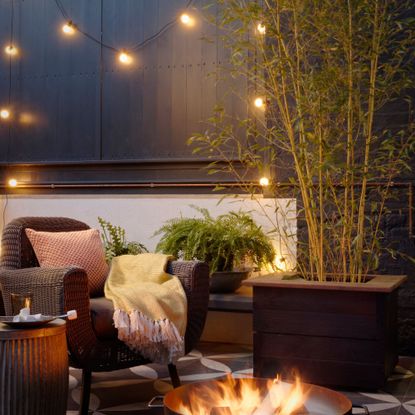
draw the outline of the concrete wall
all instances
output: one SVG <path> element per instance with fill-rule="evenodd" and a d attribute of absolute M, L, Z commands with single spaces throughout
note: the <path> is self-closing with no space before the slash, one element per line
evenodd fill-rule
<path fill-rule="evenodd" d="M 92 227 L 100 228 L 96 217 L 100 216 L 114 224 L 125 228 L 127 240 L 143 242 L 150 251 L 154 249 L 160 237 L 153 237 L 154 232 L 167 220 L 181 215 L 192 217 L 201 215 L 190 206 L 192 205 L 207 208 L 213 217 L 231 210 L 236 210 L 252 211 L 254 219 L 268 232 L 273 229 L 273 225 L 268 218 L 272 218 L 272 221 L 288 228 L 295 233 L 296 226 L 295 215 L 295 203 L 291 202 L 287 205 L 289 199 L 279 199 L 278 203 L 281 213 L 285 210 L 286 214 L 275 214 L 275 200 L 259 197 L 254 200 L 246 197 L 220 199 L 220 195 L 171 195 L 155 196 L 133 195 L 84 195 L 28 196 L 10 195 L 0 199 L 0 208 L 2 213 L 1 227 L 12 219 L 21 216 L 63 216 L 75 218 L 87 223 Z M 286 258 L 290 268 L 295 257 L 295 242 L 288 247 L 274 234 L 275 245 L 279 256 Z"/>

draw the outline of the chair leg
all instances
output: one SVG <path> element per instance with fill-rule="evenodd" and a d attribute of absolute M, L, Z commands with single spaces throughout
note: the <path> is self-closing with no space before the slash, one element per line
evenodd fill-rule
<path fill-rule="evenodd" d="M 182 385 L 179 377 L 177 371 L 176 365 L 175 365 L 171 363 L 168 365 L 169 374 L 172 382 L 173 387 L 176 388 Z"/>
<path fill-rule="evenodd" d="M 89 411 L 90 392 L 91 388 L 91 383 L 92 375 L 91 370 L 87 369 L 83 369 L 82 372 L 82 384 L 81 399 L 80 404 L 79 415 L 88 415 Z"/>

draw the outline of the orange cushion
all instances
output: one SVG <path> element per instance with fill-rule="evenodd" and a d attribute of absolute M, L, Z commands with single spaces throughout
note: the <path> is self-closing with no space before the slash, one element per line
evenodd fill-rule
<path fill-rule="evenodd" d="M 87 272 L 90 296 L 96 296 L 103 295 L 103 290 L 106 278 L 108 274 L 109 268 L 105 260 L 104 248 L 98 230 L 92 229 L 80 231 L 66 232 L 42 232 L 27 228 L 25 231 L 32 245 L 40 266 L 49 268 L 54 267 L 78 266 Z"/>

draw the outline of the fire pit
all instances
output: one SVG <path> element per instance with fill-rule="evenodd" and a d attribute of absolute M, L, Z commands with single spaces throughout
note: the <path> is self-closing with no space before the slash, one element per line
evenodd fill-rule
<path fill-rule="evenodd" d="M 271 380 L 254 378 L 236 379 L 229 377 L 223 380 L 216 380 L 185 385 L 171 391 L 164 396 L 164 415 L 306 415 L 343 415 L 352 413 L 352 403 L 347 397 L 339 393 L 323 387 L 299 382 L 291 383 L 283 382 L 277 379 Z"/>

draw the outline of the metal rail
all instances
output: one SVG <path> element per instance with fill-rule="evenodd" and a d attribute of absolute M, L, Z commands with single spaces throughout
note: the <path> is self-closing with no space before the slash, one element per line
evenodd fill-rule
<path fill-rule="evenodd" d="M 238 182 L 233 182 L 232 181 L 219 183 L 205 182 L 137 182 L 124 182 L 104 183 L 100 182 L 64 183 L 47 183 L 19 182 L 17 189 L 74 189 L 123 189 L 145 188 L 149 189 L 158 188 L 214 188 L 218 186 L 230 189 L 246 186 L 253 186 L 261 190 L 261 186 L 256 181 Z M 415 238 L 413 226 L 414 224 L 414 207 L 413 182 L 407 182 L 393 182 L 389 184 L 382 182 L 371 182 L 367 184 L 370 187 L 377 187 L 388 186 L 393 188 L 408 187 L 408 234 L 411 239 Z M 268 191 L 267 194 L 271 194 L 274 196 L 279 188 L 291 188 L 296 186 L 288 182 L 279 182 L 275 184 L 276 191 L 272 193 Z M 14 189 L 4 184 L 0 184 L 0 189 L 8 189 L 12 194 Z M 335 183 L 334 187 L 345 187 L 340 183 Z M 360 184 L 356 184 L 358 187 Z"/>

